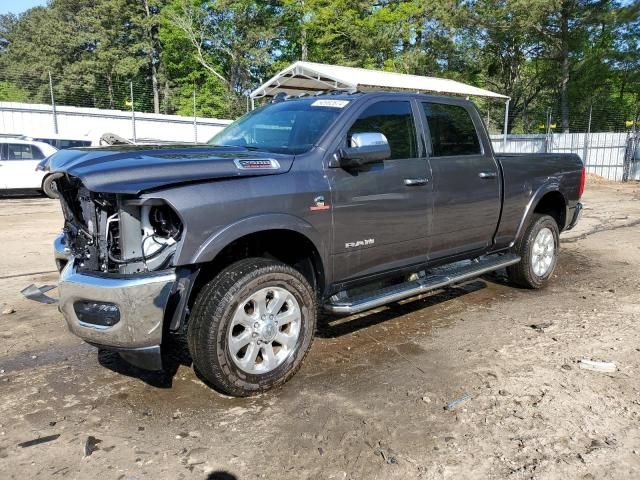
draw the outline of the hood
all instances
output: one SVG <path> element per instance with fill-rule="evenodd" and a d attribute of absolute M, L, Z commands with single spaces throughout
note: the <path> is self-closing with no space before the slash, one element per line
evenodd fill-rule
<path fill-rule="evenodd" d="M 290 169 L 293 161 L 293 155 L 289 155 L 252 151 L 239 147 L 230 147 L 167 145 L 158 146 L 142 145 L 129 145 L 94 148 L 62 149 L 49 157 L 49 168 L 51 172 L 61 172 L 79 178 L 87 189 L 102 193 L 139 194 L 140 192 L 183 183 L 233 177 L 268 175 L 285 173 Z"/>

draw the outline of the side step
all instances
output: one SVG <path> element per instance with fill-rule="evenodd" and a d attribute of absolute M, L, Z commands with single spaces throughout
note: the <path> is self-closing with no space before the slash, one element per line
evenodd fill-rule
<path fill-rule="evenodd" d="M 437 289 L 460 282 L 518 263 L 522 259 L 516 254 L 502 254 L 482 257 L 478 260 L 458 262 L 431 270 L 427 275 L 415 280 L 383 288 L 374 292 L 348 297 L 335 296 L 323 307 L 329 312 L 339 314 L 353 314 L 424 293 L 431 290 Z"/>

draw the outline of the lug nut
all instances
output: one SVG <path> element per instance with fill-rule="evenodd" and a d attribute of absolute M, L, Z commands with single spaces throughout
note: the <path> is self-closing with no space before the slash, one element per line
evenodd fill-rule
<path fill-rule="evenodd" d="M 273 320 L 274 316 L 273 315 L 269 315 L 269 319 L 272 320 Z"/>
<path fill-rule="evenodd" d="M 255 322 L 253 326 L 257 329 L 259 327 L 259 323 L 257 322 Z"/>
<path fill-rule="evenodd" d="M 253 339 L 254 338 L 258 336 L 258 333 L 257 332 L 253 332 L 252 335 Z"/>

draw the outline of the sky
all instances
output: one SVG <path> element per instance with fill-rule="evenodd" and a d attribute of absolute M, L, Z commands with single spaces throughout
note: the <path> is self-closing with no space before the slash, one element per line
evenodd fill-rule
<path fill-rule="evenodd" d="M 21 13 L 35 6 L 44 5 L 46 4 L 46 0 L 0 0 L 0 14 L 14 13 L 15 14 Z"/>

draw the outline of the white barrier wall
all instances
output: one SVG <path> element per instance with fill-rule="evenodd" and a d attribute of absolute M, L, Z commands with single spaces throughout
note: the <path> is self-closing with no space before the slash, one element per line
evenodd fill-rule
<path fill-rule="evenodd" d="M 580 156 L 585 164 L 587 171 L 615 181 L 622 181 L 625 169 L 625 156 L 633 159 L 633 153 L 627 150 L 633 147 L 629 133 L 598 132 L 600 133 L 555 133 L 548 135 L 508 135 L 505 143 L 502 135 L 492 135 L 491 139 L 495 153 L 574 153 Z"/>
<path fill-rule="evenodd" d="M 232 121 L 228 120 L 195 117 L 189 117 L 135 112 L 135 127 L 137 141 L 186 142 L 205 142 Z M 56 106 L 56 116 L 59 136 L 67 136 L 73 139 L 86 138 L 95 142 L 105 133 L 113 133 L 128 139 L 133 139 L 133 125 L 131 112 L 104 109 Z M 54 119 L 51 106 L 44 104 L 30 104 L 10 102 L 0 102 L 0 134 L 9 135 L 23 135 L 43 138 L 54 134 Z"/>

